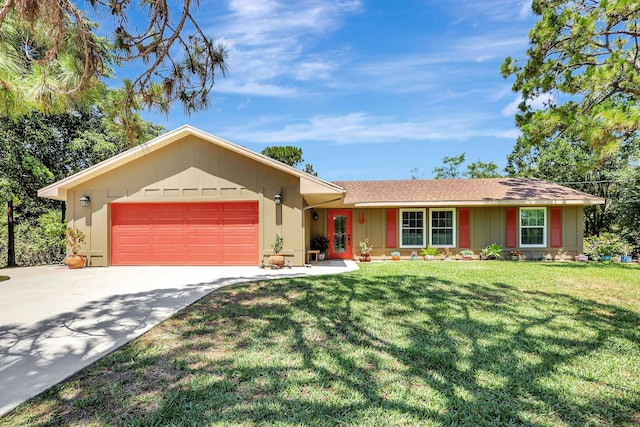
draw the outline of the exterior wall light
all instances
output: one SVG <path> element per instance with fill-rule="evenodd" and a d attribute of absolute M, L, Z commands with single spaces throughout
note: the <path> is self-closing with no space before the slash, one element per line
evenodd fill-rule
<path fill-rule="evenodd" d="M 319 217 L 318 218 L 318 213 L 314 211 L 313 214 L 313 219 L 317 221 Z"/>
<path fill-rule="evenodd" d="M 282 202 L 282 195 L 279 191 L 279 193 L 275 194 L 274 199 L 274 201 L 276 205 L 280 205 Z"/>
<path fill-rule="evenodd" d="M 84 207 L 89 207 L 90 203 L 90 196 L 86 195 L 83 195 L 79 200 L 81 206 Z"/>

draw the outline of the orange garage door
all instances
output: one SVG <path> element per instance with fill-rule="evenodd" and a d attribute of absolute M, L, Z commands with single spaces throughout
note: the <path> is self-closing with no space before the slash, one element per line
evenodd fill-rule
<path fill-rule="evenodd" d="M 258 221 L 258 202 L 217 202 L 213 203 L 143 203 L 111 204 L 111 241 L 112 253 L 111 264 L 116 265 L 253 265 L 258 263 L 259 254 L 258 245 L 259 226 Z"/>

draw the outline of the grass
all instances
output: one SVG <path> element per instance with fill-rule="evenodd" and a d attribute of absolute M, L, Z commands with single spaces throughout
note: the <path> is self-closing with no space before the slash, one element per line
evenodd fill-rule
<path fill-rule="evenodd" d="M 7 276 L 0 275 L 0 282 L 5 281 L 11 279 L 9 278 L 11 277 Z"/>
<path fill-rule="evenodd" d="M 0 421 L 1 426 L 93 425 L 97 426 L 212 425 L 268 426 L 323 425 L 393 426 L 494 425 L 567 426 L 632 426 L 640 423 L 640 269 L 637 265 L 608 264 L 488 262 L 419 262 L 372 263 L 351 274 L 263 282 L 221 289 L 73 377 L 25 403 Z"/>

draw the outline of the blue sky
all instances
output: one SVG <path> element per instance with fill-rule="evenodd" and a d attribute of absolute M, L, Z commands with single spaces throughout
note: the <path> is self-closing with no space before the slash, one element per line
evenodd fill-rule
<path fill-rule="evenodd" d="M 229 52 L 227 77 L 217 79 L 210 110 L 186 117 L 177 105 L 168 116 L 149 113 L 144 117 L 170 129 L 189 124 L 258 152 L 268 145 L 294 145 L 302 148 L 305 161 L 313 164 L 320 177 L 328 180 L 409 179 L 415 167 L 428 179 L 444 157 L 466 153 L 467 162 L 493 161 L 502 169 L 518 135 L 514 120 L 518 97 L 511 91 L 512 79 L 504 80 L 498 71 L 506 56 L 524 59 L 528 43 L 527 34 L 536 21 L 530 10 L 531 0 L 448 1 L 444 0 L 226 0 L 222 1 L 203 1 L 196 15 L 199 23 L 216 40 L 225 44 Z"/>

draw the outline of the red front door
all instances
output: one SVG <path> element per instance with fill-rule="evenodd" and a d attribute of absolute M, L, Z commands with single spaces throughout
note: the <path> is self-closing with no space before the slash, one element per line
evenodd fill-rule
<path fill-rule="evenodd" d="M 341 209 L 328 210 L 328 214 L 329 248 L 329 258 L 336 259 L 350 259 L 353 257 L 352 242 L 352 219 L 351 210 Z"/>

